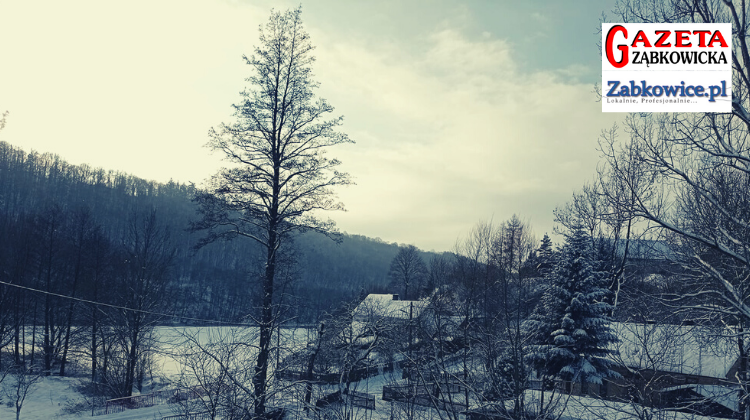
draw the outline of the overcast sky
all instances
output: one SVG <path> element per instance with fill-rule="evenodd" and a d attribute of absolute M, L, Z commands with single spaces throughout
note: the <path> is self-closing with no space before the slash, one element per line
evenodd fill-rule
<path fill-rule="evenodd" d="M 345 118 L 343 129 L 357 143 L 331 149 L 330 155 L 340 158 L 357 184 L 338 190 L 348 212 L 330 214 L 341 230 L 439 251 L 448 250 L 480 220 L 505 221 L 515 213 L 530 222 L 538 237 L 553 229 L 553 209 L 565 203 L 576 190 L 593 177 L 598 160 L 597 137 L 621 115 L 602 113 L 592 89 L 601 78 L 601 61 L 597 41 L 600 15 L 611 8 L 611 1 L 376 1 L 368 2 L 318 0 L 303 3 L 303 19 L 316 47 L 314 72 L 321 85 L 319 91 Z M 0 132 L 0 139 L 28 150 L 57 153 L 69 162 L 124 171 L 146 179 L 201 183 L 223 164 L 205 146 L 208 128 L 231 120 L 231 105 L 237 102 L 249 70 L 242 59 L 258 41 L 258 26 L 267 20 L 271 7 L 292 9 L 300 2 L 233 1 L 0 1 L 0 110 L 10 110 L 6 128 Z"/>

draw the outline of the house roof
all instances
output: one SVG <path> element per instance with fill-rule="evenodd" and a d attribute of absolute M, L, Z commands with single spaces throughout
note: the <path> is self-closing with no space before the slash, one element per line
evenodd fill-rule
<path fill-rule="evenodd" d="M 729 331 L 697 326 L 673 325 L 668 324 L 612 323 L 611 330 L 620 340 L 610 347 L 619 354 L 613 357 L 617 362 L 633 369 L 655 369 L 660 371 L 725 379 L 738 358 L 739 354 L 736 343 L 736 338 L 732 338 Z"/>
<path fill-rule="evenodd" d="M 737 412 L 739 411 L 739 397 L 738 388 L 733 386 L 713 385 L 690 384 L 686 384 L 663 389 L 662 391 L 669 391 L 685 389 L 691 390 L 701 396 L 725 407 L 730 410 Z"/>
<path fill-rule="evenodd" d="M 401 319 L 409 319 L 411 312 L 411 317 L 417 318 L 428 304 L 428 300 L 411 301 L 393 300 L 393 295 L 389 294 L 370 294 L 356 307 L 354 314 L 355 318 L 383 317 Z"/>

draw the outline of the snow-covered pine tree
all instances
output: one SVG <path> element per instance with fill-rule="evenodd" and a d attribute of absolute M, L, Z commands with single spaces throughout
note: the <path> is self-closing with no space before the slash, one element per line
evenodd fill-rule
<path fill-rule="evenodd" d="M 548 381 L 556 376 L 559 369 L 551 365 L 552 361 L 550 356 L 554 342 L 552 333 L 559 329 L 561 318 L 565 312 L 566 306 L 565 301 L 569 301 L 569 295 L 565 288 L 559 288 L 556 282 L 553 282 L 554 273 L 548 271 L 545 275 L 545 289 L 533 313 L 522 325 L 529 337 L 529 344 L 526 349 L 525 361 L 541 376 L 546 388 L 551 385 Z M 551 254 L 556 258 L 556 254 Z"/>
<path fill-rule="evenodd" d="M 607 301 L 608 291 L 603 273 L 595 271 L 592 256 L 591 241 L 582 226 L 576 226 L 567 237 L 550 278 L 550 285 L 535 312 L 525 324 L 533 337 L 527 360 L 536 370 L 546 377 L 556 377 L 573 382 L 601 384 L 603 378 L 620 376 L 612 368 L 614 363 L 607 357 L 611 352 L 609 345 L 617 340 L 609 327 L 611 306 Z"/>
<path fill-rule="evenodd" d="M 541 241 L 541 245 L 537 251 L 537 255 L 538 263 L 537 269 L 543 277 L 548 277 L 554 265 L 552 242 L 548 235 L 545 233 Z"/>

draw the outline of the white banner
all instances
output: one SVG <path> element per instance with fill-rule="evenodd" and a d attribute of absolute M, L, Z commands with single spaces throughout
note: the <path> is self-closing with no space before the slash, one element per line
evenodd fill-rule
<path fill-rule="evenodd" d="M 731 43 L 731 24 L 701 24 L 691 23 L 669 24 L 645 24 L 603 23 L 602 28 L 602 112 L 731 112 L 731 66 L 732 62 Z"/>

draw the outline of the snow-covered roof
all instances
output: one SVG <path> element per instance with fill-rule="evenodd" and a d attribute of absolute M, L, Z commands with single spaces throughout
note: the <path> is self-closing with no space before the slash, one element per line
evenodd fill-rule
<path fill-rule="evenodd" d="M 579 396 L 556 393 L 554 399 L 549 418 L 557 418 L 561 420 L 635 420 L 643 418 L 646 412 L 661 420 L 708 420 L 714 418 L 675 411 L 654 409 L 646 407 L 633 403 L 624 403 Z M 539 390 L 528 390 L 523 393 L 525 407 L 532 412 L 538 409 L 542 394 Z M 491 412 L 498 409 L 492 403 L 470 408 L 470 411 L 487 411 Z M 504 402 L 506 409 L 511 410 L 514 405 L 514 400 L 508 400 Z M 547 391 L 544 396 L 545 407 L 549 405 L 551 393 Z"/>
<path fill-rule="evenodd" d="M 662 324 L 612 323 L 611 328 L 620 341 L 610 346 L 619 353 L 613 357 L 617 362 L 634 369 L 655 369 L 660 371 L 717 378 L 725 378 L 737 360 L 739 355 L 735 339 L 731 338 L 729 332 L 705 327 Z"/>
<path fill-rule="evenodd" d="M 663 389 L 662 391 L 669 391 L 683 389 L 688 389 L 693 391 L 697 394 L 725 407 L 735 412 L 739 411 L 739 396 L 738 389 L 734 387 L 719 385 L 710 385 L 686 384 Z"/>
<path fill-rule="evenodd" d="M 417 318 L 428 304 L 428 300 L 410 301 L 394 300 L 392 294 L 370 294 L 356 307 L 354 314 L 355 319 L 361 320 L 372 317 L 383 317 L 403 319 L 409 319 L 411 312 L 411 317 Z"/>

